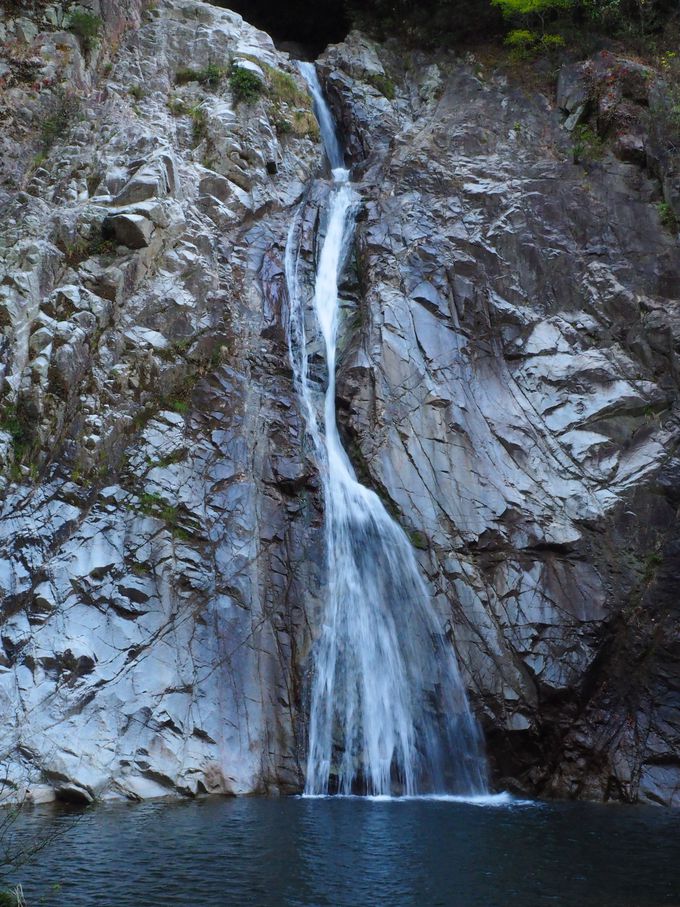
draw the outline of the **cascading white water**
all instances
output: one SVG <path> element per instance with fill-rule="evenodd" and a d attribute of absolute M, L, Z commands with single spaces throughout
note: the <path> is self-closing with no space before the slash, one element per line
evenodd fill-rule
<path fill-rule="evenodd" d="M 318 258 L 312 306 L 325 347 L 327 375 L 322 425 L 308 368 L 304 301 L 299 279 L 299 223 L 292 224 L 286 250 L 286 273 L 290 306 L 289 343 L 294 373 L 323 480 L 328 568 L 328 596 L 320 636 L 315 642 L 305 795 L 320 796 L 334 790 L 341 794 L 408 795 L 443 793 L 478 795 L 486 792 L 486 768 L 478 728 L 470 711 L 452 647 L 443 634 L 432 607 L 407 536 L 390 517 L 376 494 L 360 484 L 340 439 L 335 413 L 335 378 L 339 299 L 338 281 L 353 239 L 354 215 L 359 199 L 350 182 L 330 110 L 325 102 L 314 64 L 299 64 L 311 92 L 332 174 L 325 233 Z"/>

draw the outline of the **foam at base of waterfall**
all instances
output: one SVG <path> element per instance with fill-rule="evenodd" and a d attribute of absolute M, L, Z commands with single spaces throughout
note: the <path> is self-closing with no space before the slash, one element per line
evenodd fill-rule
<path fill-rule="evenodd" d="M 501 792 L 496 794 L 464 795 L 442 794 L 430 794 L 407 796 L 375 795 L 365 795 L 315 794 L 303 793 L 297 798 L 307 800 L 321 800 L 328 801 L 359 800 L 372 803 L 389 803 L 398 804 L 420 802 L 448 803 L 488 808 L 539 808 L 543 805 L 540 801 L 518 798 L 507 792 Z"/>

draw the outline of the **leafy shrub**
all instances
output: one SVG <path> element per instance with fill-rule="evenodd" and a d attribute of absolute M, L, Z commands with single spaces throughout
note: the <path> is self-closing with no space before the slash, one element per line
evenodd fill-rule
<path fill-rule="evenodd" d="M 115 254 L 116 248 L 116 243 L 110 239 L 106 239 L 102 236 L 101 231 L 97 230 L 92 233 L 88 238 L 78 237 L 72 242 L 65 243 L 63 247 L 65 265 L 75 268 L 82 262 L 96 255 L 111 255 Z"/>
<path fill-rule="evenodd" d="M 81 101 L 75 94 L 63 90 L 55 94 L 50 108 L 42 121 L 41 132 L 41 139 L 42 151 L 46 152 L 67 132 L 69 128 L 80 116 L 82 109 Z"/>
<path fill-rule="evenodd" d="M 198 69 L 189 67 L 181 68 L 175 73 L 175 82 L 180 85 L 195 81 L 204 86 L 215 88 L 218 86 L 220 80 L 225 74 L 225 70 L 214 63 L 209 63 L 203 69 Z"/>
<path fill-rule="evenodd" d="M 171 114 L 176 117 L 180 116 L 188 112 L 187 105 L 181 98 L 175 96 L 167 100 L 168 108 Z"/>
<path fill-rule="evenodd" d="M 77 36 L 84 51 L 89 54 L 99 42 L 99 37 L 103 24 L 100 17 L 92 13 L 86 11 L 76 10 L 70 14 L 68 27 L 71 32 Z"/>
<path fill-rule="evenodd" d="M 207 132 L 208 117 L 204 108 L 199 104 L 189 109 L 189 114 L 192 120 L 193 128 L 193 139 L 198 144 L 206 136 Z"/>
<path fill-rule="evenodd" d="M 532 59 L 543 53 L 548 53 L 564 46 L 565 41 L 561 35 L 553 34 L 544 34 L 540 35 L 534 31 L 526 29 L 514 29 L 508 33 L 504 42 L 510 49 L 512 59 L 520 61 Z"/>
<path fill-rule="evenodd" d="M 678 221 L 674 211 L 667 202 L 663 201 L 658 204 L 657 207 L 661 223 L 665 228 L 674 233 L 678 232 Z"/>
<path fill-rule="evenodd" d="M 16 405 L 5 405 L 4 409 L 0 414 L 0 429 L 10 435 L 12 447 L 13 459 L 11 470 L 11 478 L 16 481 L 20 479 L 21 475 L 20 467 L 22 463 L 30 454 L 32 450 L 32 442 L 30 428 L 23 413 L 19 411 Z M 0 901 L 0 907 L 2 907 L 2 901 Z"/>
<path fill-rule="evenodd" d="M 293 126 L 290 120 L 278 113 L 276 113 L 272 119 L 272 123 L 276 131 L 277 135 L 282 136 L 290 134 L 294 131 Z"/>
<path fill-rule="evenodd" d="M 548 51 L 560 49 L 565 46 L 565 41 L 564 37 L 558 34 L 544 34 L 541 38 L 541 43 L 544 49 Z"/>
<path fill-rule="evenodd" d="M 235 64 L 233 64 L 229 78 L 229 85 L 236 102 L 252 103 L 258 99 L 262 94 L 264 90 L 264 84 L 257 74 L 250 70 Z"/>
<path fill-rule="evenodd" d="M 604 142 L 598 134 L 591 126 L 585 124 L 577 127 L 574 132 L 574 140 L 573 153 L 575 162 L 580 162 L 584 160 L 591 161 L 601 158 L 604 152 Z"/>
<path fill-rule="evenodd" d="M 392 79 L 387 75 L 383 73 L 372 73 L 367 76 L 366 81 L 379 91 L 385 97 L 390 100 L 395 99 L 395 85 Z"/>
<path fill-rule="evenodd" d="M 505 39 L 505 44 L 518 55 L 526 55 L 533 51 L 539 39 L 538 35 L 534 31 L 526 29 L 514 29 L 508 33 Z"/>
<path fill-rule="evenodd" d="M 574 5 L 574 0 L 491 0 L 492 4 L 498 7 L 506 18 L 537 18 L 544 27 L 545 18 L 548 14 L 567 9 Z"/>

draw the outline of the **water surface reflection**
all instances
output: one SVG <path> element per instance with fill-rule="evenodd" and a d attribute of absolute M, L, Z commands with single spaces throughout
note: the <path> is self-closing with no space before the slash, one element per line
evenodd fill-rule
<path fill-rule="evenodd" d="M 21 872 L 29 904 L 67 904 L 71 907 L 165 907 L 169 905 L 212 907 L 441 907 L 537 907 L 544 904 L 571 907 L 665 907 L 680 903 L 680 813 L 648 808 L 603 807 L 585 804 L 499 804 L 488 806 L 432 801 L 366 801 L 359 799 L 207 799 L 202 801 L 100 806 L 86 813 L 78 824 Z M 41 809 L 22 820 L 25 831 L 69 820 L 68 814 Z M 54 882 L 62 885 L 60 896 L 49 894 Z"/>

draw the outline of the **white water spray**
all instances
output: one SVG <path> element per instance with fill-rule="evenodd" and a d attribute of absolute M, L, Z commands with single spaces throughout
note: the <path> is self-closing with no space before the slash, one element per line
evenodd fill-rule
<path fill-rule="evenodd" d="M 324 343 L 328 378 L 321 422 L 308 366 L 304 301 L 299 278 L 299 223 L 292 224 L 286 250 L 286 273 L 290 305 L 289 343 L 294 373 L 323 480 L 328 568 L 328 594 L 321 632 L 315 643 L 305 795 L 322 796 L 333 790 L 341 794 L 362 793 L 370 796 L 440 794 L 479 795 L 486 793 L 486 769 L 479 734 L 461 682 L 454 653 L 434 613 L 407 535 L 390 517 L 376 494 L 360 484 L 338 434 L 335 407 L 336 348 L 339 307 L 338 282 L 353 239 L 354 215 L 359 199 L 349 180 L 330 109 L 326 103 L 313 64 L 299 64 L 311 91 L 333 177 L 328 205 L 325 234 L 319 254 L 312 303 L 316 322 Z"/>

